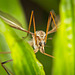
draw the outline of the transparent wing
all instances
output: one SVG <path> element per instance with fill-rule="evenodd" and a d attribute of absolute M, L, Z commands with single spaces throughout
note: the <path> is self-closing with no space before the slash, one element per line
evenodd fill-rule
<path fill-rule="evenodd" d="M 20 24 L 15 18 L 8 14 L 1 11 L 0 12 L 0 18 L 4 20 L 8 25 L 16 29 L 29 33 L 29 34 L 33 34 L 33 33 L 26 30 L 22 28 L 21 22 Z"/>
<path fill-rule="evenodd" d="M 55 26 L 53 21 L 51 25 L 52 26 L 52 30 L 49 31 L 48 34 L 58 31 L 57 30 Z M 58 24 L 60 20 L 60 17 L 58 16 L 55 17 L 55 22 L 57 26 L 58 29 L 59 25 L 60 24 Z"/>
<path fill-rule="evenodd" d="M 58 16 L 55 17 L 55 22 L 58 27 L 59 20 L 60 22 L 60 17 Z M 53 21 L 51 25 L 53 29 L 55 26 Z"/>
<path fill-rule="evenodd" d="M 15 19 L 15 18 L 8 14 L 1 11 L 0 12 L 0 18 L 1 18 L 7 23 L 10 25 L 13 25 L 17 26 L 18 25 L 22 27 L 21 23 Z"/>

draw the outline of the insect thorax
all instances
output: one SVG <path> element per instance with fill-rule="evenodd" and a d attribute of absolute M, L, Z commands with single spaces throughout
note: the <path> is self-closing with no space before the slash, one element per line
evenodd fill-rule
<path fill-rule="evenodd" d="M 40 51 L 41 49 L 44 50 L 45 41 L 45 37 L 46 35 L 44 31 L 36 31 L 36 37 L 37 43 L 35 43 L 35 36 L 33 34 L 32 38 L 33 36 L 33 44 L 35 45 L 33 45 L 36 50 L 37 47 Z"/>

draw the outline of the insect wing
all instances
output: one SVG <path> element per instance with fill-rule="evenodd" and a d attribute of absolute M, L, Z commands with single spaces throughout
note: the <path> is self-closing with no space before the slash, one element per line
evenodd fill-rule
<path fill-rule="evenodd" d="M 5 22 L 11 26 L 21 26 L 22 27 L 21 23 L 18 22 L 15 18 L 8 14 L 1 11 L 0 12 L 0 18 L 4 20 Z"/>
<path fill-rule="evenodd" d="M 55 26 L 53 20 L 51 26 L 52 26 L 52 30 L 49 31 L 48 34 L 58 31 L 57 30 Z M 57 16 L 55 18 L 55 22 L 58 29 L 59 25 L 59 23 L 58 25 L 60 18 L 61 17 Z"/>
<path fill-rule="evenodd" d="M 22 26 L 15 18 L 8 14 L 1 11 L 0 12 L 0 18 L 4 20 L 8 25 L 14 28 L 28 33 L 32 35 L 33 33 L 28 31 L 23 28 L 22 27 Z"/>

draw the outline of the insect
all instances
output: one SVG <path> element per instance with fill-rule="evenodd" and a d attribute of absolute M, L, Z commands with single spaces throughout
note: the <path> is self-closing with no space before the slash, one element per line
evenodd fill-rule
<path fill-rule="evenodd" d="M 45 49 L 44 48 L 46 44 L 47 39 L 47 35 L 49 35 L 49 34 L 54 32 L 58 29 L 57 28 L 53 15 L 54 17 L 53 12 L 50 11 L 50 13 L 48 19 L 46 31 L 46 34 L 44 31 L 40 30 L 41 31 L 36 31 L 35 23 L 34 12 L 33 10 L 31 13 L 30 19 L 29 26 L 28 30 L 24 29 L 20 23 L 14 18 L 8 14 L 1 11 L 0 12 L 0 18 L 4 20 L 10 27 L 20 30 L 27 33 L 27 37 L 29 33 L 30 34 L 32 35 L 32 40 L 28 42 L 30 45 L 34 47 L 34 52 L 37 53 L 39 49 L 42 54 L 43 52 L 43 54 L 48 56 L 54 58 L 54 57 L 46 53 L 45 54 Z M 12 61 L 13 60 L 9 60 L 1 63 L 2 66 L 8 74 L 9 75 L 9 73 L 6 68 L 5 68 L 3 64 L 7 63 L 8 62 Z M 49 31 L 49 29 L 51 21 L 53 21 L 54 25 L 55 25 L 52 30 Z M 30 32 L 30 29 L 32 21 L 33 21 L 34 31 L 34 33 Z M 10 52 L 1 52 L 0 54 L 2 53 L 5 54 L 3 53 L 7 54 Z"/>

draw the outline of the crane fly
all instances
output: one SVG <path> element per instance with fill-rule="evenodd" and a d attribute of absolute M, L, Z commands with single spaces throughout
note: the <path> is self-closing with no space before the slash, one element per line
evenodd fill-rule
<path fill-rule="evenodd" d="M 43 52 L 43 54 L 48 56 L 54 58 L 53 56 L 46 53 L 45 54 L 45 49 L 44 48 L 46 44 L 47 40 L 47 36 L 52 33 L 56 31 L 57 29 L 56 22 L 55 24 L 54 16 L 55 16 L 52 11 L 50 11 L 47 24 L 46 33 L 44 31 L 40 30 L 41 31 L 36 31 L 35 22 L 34 11 L 31 12 L 30 20 L 29 25 L 29 26 L 28 30 L 24 29 L 22 26 L 15 18 L 8 14 L 1 11 L 0 12 L 0 18 L 4 20 L 10 27 L 20 30 L 27 33 L 27 37 L 29 33 L 30 34 L 32 35 L 32 40 L 28 42 L 30 45 L 34 47 L 34 52 L 37 53 L 39 49 L 42 54 Z M 7 63 L 8 62 L 12 61 L 12 59 L 1 63 L 2 67 L 4 68 L 8 75 L 9 75 L 9 73 L 6 68 L 5 68 L 3 64 Z M 52 20 L 55 26 L 54 26 L 52 30 L 49 31 L 51 20 Z M 34 31 L 34 33 L 29 31 L 31 30 L 30 29 L 32 21 L 33 21 Z M 0 54 L 7 54 L 11 52 L 9 52 L 0 52 Z"/>

